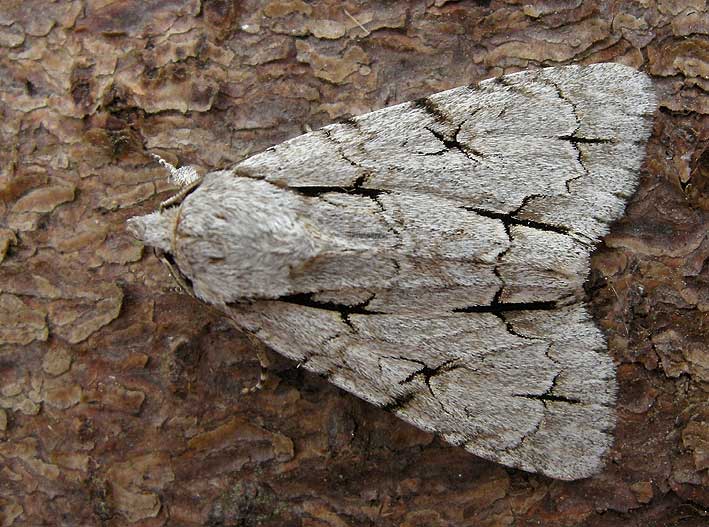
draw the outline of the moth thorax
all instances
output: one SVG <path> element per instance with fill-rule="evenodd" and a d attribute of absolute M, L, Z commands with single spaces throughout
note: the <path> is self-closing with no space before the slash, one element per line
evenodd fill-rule
<path fill-rule="evenodd" d="M 181 205 L 173 237 L 173 249 L 175 261 L 181 272 L 191 281 L 195 294 L 205 300 L 222 304 L 260 298 L 275 298 L 291 292 L 291 273 L 319 254 L 324 247 L 320 231 L 301 213 L 302 203 L 299 196 L 263 181 L 240 177 L 232 178 L 219 177 L 205 180 L 202 185 L 185 199 Z"/>

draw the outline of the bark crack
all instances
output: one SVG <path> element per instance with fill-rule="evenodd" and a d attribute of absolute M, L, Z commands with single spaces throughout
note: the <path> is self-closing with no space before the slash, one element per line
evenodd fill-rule
<path fill-rule="evenodd" d="M 556 395 L 553 393 L 556 388 L 558 379 L 561 374 L 561 371 L 555 375 L 549 388 L 544 393 L 540 394 L 521 393 L 517 394 L 518 393 L 513 394 L 514 397 L 519 397 L 542 401 L 546 406 L 546 402 L 562 402 L 570 404 L 580 404 L 583 402 L 579 399 Z"/>
<path fill-rule="evenodd" d="M 506 448 L 502 449 L 502 452 L 507 453 L 520 449 L 528 439 L 531 439 L 534 435 L 538 433 L 544 420 L 545 420 L 545 415 L 542 415 L 538 422 L 535 425 L 534 429 L 523 435 L 517 444 Z M 542 402 L 546 410 L 546 404 L 543 400 Z"/>
<path fill-rule="evenodd" d="M 517 332 L 510 321 L 505 318 L 504 312 L 531 310 L 552 310 L 557 308 L 557 301 L 546 301 L 515 303 L 505 303 L 500 301 L 505 287 L 505 282 L 499 268 L 505 255 L 511 250 L 513 240 L 510 225 L 522 225 L 543 230 L 567 234 L 569 230 L 565 227 L 555 226 L 529 220 L 522 220 L 515 217 L 535 195 L 530 195 L 525 197 L 518 208 L 508 213 L 499 213 L 471 207 L 462 207 L 463 209 L 472 211 L 483 216 L 501 220 L 511 245 L 496 256 L 496 264 L 493 272 L 500 281 L 500 285 L 489 305 L 477 305 L 454 309 L 454 312 L 477 313 L 489 313 L 498 317 L 505 325 L 508 332 L 518 337 L 530 340 L 539 340 L 535 338 L 525 336 Z"/>
<path fill-rule="evenodd" d="M 362 174 L 349 186 L 291 186 L 287 189 L 302 195 L 310 197 L 321 197 L 325 194 L 330 193 L 337 193 L 361 196 L 369 198 L 383 211 L 385 209 L 378 197 L 382 194 L 386 194 L 391 193 L 387 190 L 375 189 L 371 188 L 367 188 L 363 186 L 369 176 L 366 174 Z"/>
<path fill-rule="evenodd" d="M 553 395 L 553 392 L 556 387 L 557 380 L 561 373 L 557 373 L 553 379 L 550 387 L 542 394 L 513 394 L 514 397 L 520 397 L 535 400 L 539 400 L 544 406 L 545 412 L 536 424 L 533 430 L 523 435 L 519 442 L 516 445 L 508 447 L 501 451 L 508 453 L 521 448 L 527 440 L 531 438 L 538 433 L 545 419 L 546 411 L 548 408 L 547 403 L 552 402 L 563 402 L 569 404 L 581 404 L 582 400 Z"/>
<path fill-rule="evenodd" d="M 434 102 L 428 97 L 422 97 L 411 102 L 412 106 L 415 108 L 421 109 L 434 118 L 435 121 L 441 124 L 448 125 L 453 125 L 452 121 L 448 115 Z"/>
<path fill-rule="evenodd" d="M 399 381 L 398 385 L 404 385 L 409 383 L 418 377 L 422 377 L 432 398 L 439 406 L 442 412 L 454 418 L 456 417 L 446 409 L 444 405 L 436 396 L 430 384 L 430 380 L 437 375 L 464 367 L 462 364 L 455 364 L 459 359 L 457 358 L 448 360 L 441 364 L 433 368 L 429 367 L 425 362 L 415 359 L 399 356 L 387 356 L 382 358 L 398 360 L 419 364 L 421 368 L 413 372 L 403 380 Z M 391 411 L 400 410 L 412 401 L 418 393 L 416 389 L 394 398 L 393 402 L 383 408 Z M 380 371 L 382 371 L 380 362 Z"/>
<path fill-rule="evenodd" d="M 458 364 L 454 364 L 458 359 L 450 359 L 437 366 L 432 368 L 422 361 L 403 357 L 397 357 L 400 359 L 419 364 L 422 367 L 418 370 L 413 372 L 403 380 L 399 381 L 400 386 L 411 382 L 418 377 L 422 377 L 424 382 L 432 396 L 436 398 L 431 387 L 430 382 L 431 378 L 443 373 L 457 369 L 463 366 Z"/>
<path fill-rule="evenodd" d="M 570 230 L 564 226 L 560 226 L 536 221 L 517 218 L 515 216 L 525 204 L 519 208 L 509 213 L 500 213 L 483 209 L 471 207 L 462 207 L 466 209 L 482 216 L 501 220 L 509 236 L 511 225 L 520 225 L 540 230 L 568 235 Z"/>
<path fill-rule="evenodd" d="M 464 121 L 458 125 L 452 137 L 448 137 L 443 133 L 428 127 L 423 127 L 428 131 L 435 136 L 438 140 L 442 142 L 445 148 L 438 152 L 423 154 L 427 156 L 435 156 L 443 154 L 454 149 L 460 152 L 469 159 L 477 163 L 481 163 L 483 158 L 485 157 L 484 154 L 460 142 L 458 139 L 459 134 L 462 127 L 466 121 Z"/>
<path fill-rule="evenodd" d="M 415 390 L 408 392 L 403 394 L 394 396 L 392 402 L 382 406 L 383 410 L 394 413 L 403 409 L 414 399 L 416 395 L 416 391 Z"/>
<path fill-rule="evenodd" d="M 324 194 L 329 193 L 342 193 L 366 197 L 374 201 L 381 211 L 386 210 L 379 199 L 379 195 L 390 193 L 388 190 L 369 188 L 365 187 L 367 180 L 371 177 L 372 173 L 367 169 L 363 167 L 347 156 L 344 151 L 341 144 L 333 138 L 330 130 L 325 127 L 322 131 L 323 135 L 334 145 L 341 158 L 353 166 L 363 171 L 350 185 L 342 186 L 318 185 L 308 186 L 289 186 L 287 189 L 302 195 L 312 197 L 320 197 Z"/>
<path fill-rule="evenodd" d="M 296 293 L 298 294 L 286 295 L 275 300 L 305 307 L 335 312 L 339 313 L 342 320 L 354 333 L 358 332 L 349 317 L 354 314 L 373 315 L 384 314 L 381 312 L 368 310 L 367 307 L 372 300 L 376 297 L 376 293 L 372 293 L 372 295 L 364 301 L 360 303 L 351 305 L 340 304 L 333 302 L 325 302 L 314 300 L 315 293 Z"/>
<path fill-rule="evenodd" d="M 559 98 L 570 105 L 573 114 L 576 121 L 576 126 L 572 134 L 559 136 L 558 139 L 568 141 L 573 147 L 577 154 L 577 160 L 584 172 L 584 176 L 589 176 L 590 172 L 584 161 L 584 153 L 578 144 L 614 144 L 616 141 L 610 138 L 588 138 L 576 136 L 582 124 L 582 120 L 578 113 L 575 103 L 566 95 L 558 84 L 549 79 L 538 79 L 538 81 L 555 89 Z M 574 181 L 579 179 L 583 176 L 578 176 L 565 181 L 567 192 L 571 193 L 570 184 Z"/>
<path fill-rule="evenodd" d="M 476 305 L 459 308 L 455 308 L 453 312 L 478 313 L 487 313 L 496 314 L 507 312 L 537 310 L 553 310 L 557 308 L 557 301 L 539 301 L 531 302 L 509 303 L 499 302 L 499 298 L 502 288 L 496 294 L 492 301 L 489 305 Z"/>
<path fill-rule="evenodd" d="M 442 142 L 445 148 L 438 152 L 423 154 L 427 156 L 438 156 L 455 149 L 459 151 L 468 158 L 479 164 L 484 157 L 484 154 L 459 141 L 458 137 L 463 125 L 467 122 L 467 118 L 456 125 L 447 113 L 428 97 L 423 97 L 412 102 L 412 106 L 422 110 L 434 118 L 436 122 L 449 129 L 455 126 L 455 130 L 452 137 L 448 134 L 435 130 L 427 126 L 423 128 L 435 136 L 438 140 Z M 479 108 L 472 112 L 468 119 L 477 113 Z"/>

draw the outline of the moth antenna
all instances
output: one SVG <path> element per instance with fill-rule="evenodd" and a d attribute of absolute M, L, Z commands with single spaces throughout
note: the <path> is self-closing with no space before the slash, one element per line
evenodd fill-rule
<path fill-rule="evenodd" d="M 194 183 L 199 180 L 199 176 L 195 167 L 190 165 L 177 168 L 156 154 L 151 153 L 150 155 L 162 166 L 169 172 L 169 181 L 180 187 L 186 187 Z"/>

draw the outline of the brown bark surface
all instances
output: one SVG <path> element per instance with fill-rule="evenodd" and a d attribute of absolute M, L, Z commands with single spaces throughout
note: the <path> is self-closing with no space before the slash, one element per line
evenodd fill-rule
<path fill-rule="evenodd" d="M 0 490 L 0 525 L 269 526 L 706 526 L 709 521 L 709 127 L 709 16 L 704 0 L 580 1 L 459 1 L 147 0 L 83 1 L 3 0 L 0 6 Z M 607 334 L 620 385 L 616 442 L 605 471 L 590 480 L 560 482 L 483 461 L 341 391 L 270 352 L 271 380 L 256 394 L 240 394 L 259 377 L 255 345 L 220 316 L 176 290 L 165 268 L 126 232 L 125 219 L 151 210 L 170 195 L 164 172 L 147 155 L 148 151 L 205 170 L 225 167 L 276 142 L 339 119 L 495 75 L 539 66 L 616 60 L 650 73 L 662 94 L 640 188 L 594 258 L 587 289 L 596 319 Z"/>

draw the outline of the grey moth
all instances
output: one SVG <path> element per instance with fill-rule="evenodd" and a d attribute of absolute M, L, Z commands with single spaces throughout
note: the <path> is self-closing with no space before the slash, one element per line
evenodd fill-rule
<path fill-rule="evenodd" d="M 296 137 L 223 170 L 197 177 L 189 168 L 173 172 L 187 186 L 156 212 L 129 220 L 129 231 L 168 260 L 179 281 L 194 296 L 221 309 L 236 324 L 282 354 L 346 390 L 474 454 L 506 465 L 566 480 L 585 478 L 599 471 L 612 444 L 616 390 L 615 369 L 602 334 L 589 316 L 581 289 L 589 271 L 589 255 L 634 192 L 657 101 L 649 77 L 619 63 L 539 69 L 502 76 L 379 110 Z"/>

